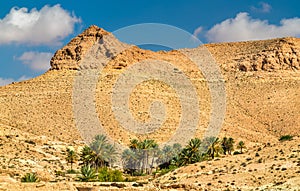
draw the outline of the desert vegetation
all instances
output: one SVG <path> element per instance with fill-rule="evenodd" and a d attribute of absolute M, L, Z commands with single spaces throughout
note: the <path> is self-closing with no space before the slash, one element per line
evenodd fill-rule
<path fill-rule="evenodd" d="M 29 183 L 32 182 L 38 182 L 39 180 L 39 179 L 36 174 L 37 173 L 27 173 L 21 178 L 21 182 Z"/>
<path fill-rule="evenodd" d="M 67 155 L 66 159 L 67 163 L 71 164 L 71 167 L 70 172 L 73 172 L 73 164 L 77 161 L 78 157 L 74 150 L 73 150 L 69 148 L 67 148 Z"/>
<path fill-rule="evenodd" d="M 291 135 L 283 135 L 278 139 L 281 141 L 289 141 L 293 139 L 293 136 Z"/>
<path fill-rule="evenodd" d="M 241 152 L 235 151 L 235 142 L 233 138 L 229 137 L 223 137 L 222 139 L 214 137 L 209 137 L 202 140 L 198 138 L 191 139 L 184 147 L 180 144 L 166 145 L 161 148 L 155 140 L 149 139 L 142 140 L 134 139 L 130 141 L 128 148 L 121 153 L 118 152 L 115 146 L 109 143 L 107 137 L 103 135 L 97 135 L 90 144 L 83 147 L 79 153 L 69 148 L 66 151 L 66 162 L 71 166 L 67 173 L 78 173 L 76 181 L 89 182 L 97 181 L 104 182 L 114 182 L 127 181 L 133 179 L 132 177 L 147 176 L 151 175 L 158 176 L 174 170 L 179 167 L 203 161 L 213 160 L 217 157 L 234 154 L 241 154 L 246 147 L 243 141 L 238 142 L 236 147 Z M 122 162 L 122 169 L 113 169 L 114 164 L 119 157 Z M 80 169 L 73 169 L 73 163 L 78 163 Z"/>

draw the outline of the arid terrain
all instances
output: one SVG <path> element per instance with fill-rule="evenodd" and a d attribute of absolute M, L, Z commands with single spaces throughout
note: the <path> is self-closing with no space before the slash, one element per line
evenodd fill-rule
<path fill-rule="evenodd" d="M 185 51 L 207 60 L 202 50 L 208 50 L 219 66 L 224 79 L 226 92 L 226 113 L 219 136 L 231 136 L 236 142 L 244 141 L 247 147 L 244 154 L 222 156 L 213 160 L 201 162 L 180 168 L 156 179 L 147 180 L 143 187 L 134 187 L 132 182 L 122 185 L 99 183 L 84 183 L 74 182 L 74 176 L 69 174 L 62 176 L 57 173 L 69 169 L 65 157 L 66 148 L 71 147 L 79 152 L 92 135 L 102 132 L 97 130 L 91 131 L 92 128 L 98 129 L 98 119 L 107 135 L 120 144 L 127 145 L 130 139 L 150 137 L 161 143 L 169 139 L 178 126 L 182 113 L 178 96 L 173 88 L 159 81 L 148 81 L 136 86 L 130 95 L 129 105 L 132 115 L 142 123 L 150 120 L 149 106 L 154 99 L 164 103 L 167 109 L 165 120 L 159 129 L 146 135 L 141 135 L 128 131 L 119 124 L 112 110 L 112 92 L 119 77 L 134 64 L 146 60 L 158 60 L 170 63 L 186 75 L 195 87 L 198 96 L 200 108 L 200 118 L 195 136 L 202 137 L 207 129 L 211 115 L 211 98 L 207 82 L 204 76 L 194 63 L 178 50 L 154 52 L 125 44 L 119 41 L 108 32 L 95 26 L 91 26 L 64 47 L 56 52 L 51 61 L 51 69 L 41 76 L 28 80 L 11 84 L 0 88 L 0 190 L 76 190 L 76 187 L 91 187 L 95 189 L 110 189 L 143 190 L 177 189 L 192 190 L 300 190 L 300 49 L 300 39 L 290 37 L 267 40 L 230 43 L 209 44 Z M 41 182 L 37 183 L 21 183 L 20 178 L 28 172 L 37 172 Z M 292 141 L 278 141 L 281 135 L 293 135 Z M 82 69 L 89 69 L 90 75 L 86 80 Z M 87 107 L 88 103 L 93 103 L 96 107 Z M 102 56 L 113 55 L 111 59 Z M 86 83 L 93 79 L 94 83 Z M 102 70 L 98 75 L 99 66 Z M 94 89 L 89 96 L 90 89 Z"/>

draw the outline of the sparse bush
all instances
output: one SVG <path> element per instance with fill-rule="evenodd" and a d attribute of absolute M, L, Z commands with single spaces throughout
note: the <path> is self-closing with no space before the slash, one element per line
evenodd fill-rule
<path fill-rule="evenodd" d="M 168 168 L 164 168 L 160 170 L 153 172 L 153 174 L 156 174 L 157 173 L 161 176 L 168 173 L 169 172 L 173 171 L 173 170 L 177 169 L 177 166 L 173 165 L 169 165 Z"/>
<path fill-rule="evenodd" d="M 34 141 L 30 140 L 25 140 L 25 142 L 29 144 L 36 145 L 36 143 Z"/>
<path fill-rule="evenodd" d="M 102 168 L 100 168 L 98 172 L 98 178 L 100 182 L 122 182 L 123 180 L 122 172 L 118 170 L 113 170 L 109 169 L 106 167 Z"/>
<path fill-rule="evenodd" d="M 291 135 L 284 135 L 280 137 L 279 141 L 289 141 L 293 139 L 293 136 Z"/>
<path fill-rule="evenodd" d="M 78 172 L 77 171 L 73 169 L 71 169 L 67 170 L 67 173 L 70 174 L 77 174 Z"/>
<path fill-rule="evenodd" d="M 21 182 L 27 183 L 30 182 L 38 182 L 39 180 L 36 174 L 37 173 L 29 173 L 25 174 L 21 179 Z"/>
<path fill-rule="evenodd" d="M 65 172 L 59 171 L 55 171 L 56 176 L 65 176 Z"/>
<path fill-rule="evenodd" d="M 7 167 L 9 168 L 15 168 L 15 165 L 11 165 L 9 166 Z"/>
<path fill-rule="evenodd" d="M 262 163 L 262 159 L 261 157 L 258 161 L 258 163 Z"/>
<path fill-rule="evenodd" d="M 287 168 L 284 167 L 280 170 L 284 171 L 288 169 Z"/>
<path fill-rule="evenodd" d="M 124 182 L 135 182 L 139 179 L 136 177 L 126 177 L 124 180 Z"/>

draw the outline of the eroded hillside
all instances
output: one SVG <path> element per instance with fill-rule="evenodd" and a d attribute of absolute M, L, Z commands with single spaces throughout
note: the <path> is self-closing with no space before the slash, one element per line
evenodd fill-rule
<path fill-rule="evenodd" d="M 213 44 L 205 45 L 219 64 L 226 82 L 227 109 L 222 133 L 230 134 L 235 137 L 239 137 L 248 141 L 264 141 L 263 137 L 269 136 L 268 139 L 287 133 L 295 134 L 299 132 L 300 124 L 299 80 L 300 54 L 299 47 L 300 40 L 296 38 L 283 38 L 274 40 Z M 34 79 L 1 87 L 0 96 L 0 120 L 1 124 L 18 128 L 35 134 L 48 136 L 54 139 L 69 141 L 80 140 L 80 136 L 76 130 L 74 118 L 72 96 L 74 84 L 74 79 L 81 67 L 86 67 L 83 62 L 92 63 L 92 57 L 98 50 L 104 52 L 114 52 L 108 47 L 99 48 L 93 51 L 100 43 L 103 36 L 111 34 L 93 25 L 74 39 L 62 49 L 57 51 L 51 61 L 51 69 L 43 75 Z M 126 50 L 113 59 L 109 63 L 103 70 L 96 91 L 97 114 L 104 124 L 105 128 L 118 138 L 122 139 L 116 134 L 127 134 L 115 122 L 109 108 L 109 95 L 111 88 L 118 76 L 134 63 L 149 59 L 157 59 L 172 63 L 186 74 L 196 85 L 200 100 L 198 104 L 202 107 L 199 131 L 203 132 L 207 125 L 210 112 L 210 97 L 207 85 L 201 72 L 183 55 L 179 51 L 163 52 L 154 52 L 134 47 L 128 47 Z M 145 121 L 149 117 L 147 109 L 142 107 L 152 102 L 145 99 L 140 95 L 149 95 L 148 90 L 163 91 L 158 82 L 151 87 L 147 84 L 141 85 L 132 98 L 132 107 L 134 116 Z M 176 107 L 176 96 L 170 88 L 165 94 L 159 93 L 165 101 L 170 101 L 167 106 L 174 109 L 170 110 L 167 121 L 164 125 L 165 129 L 175 127 L 180 115 L 180 107 Z M 111 46 L 128 46 L 113 38 Z M 199 54 L 202 47 L 190 50 L 195 54 Z M 88 67 L 95 67 L 100 64 L 96 60 Z M 133 100 L 140 100 L 141 107 Z M 135 112 L 144 113 L 139 115 Z M 159 135 L 155 136 L 160 139 Z"/>

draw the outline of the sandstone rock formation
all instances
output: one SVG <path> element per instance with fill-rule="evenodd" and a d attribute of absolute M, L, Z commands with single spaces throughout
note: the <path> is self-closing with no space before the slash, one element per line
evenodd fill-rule
<path fill-rule="evenodd" d="M 285 38 L 281 38 L 269 40 L 244 42 L 228 43 L 212 44 L 206 45 L 225 71 L 270 71 L 287 70 L 291 70 L 295 71 L 300 69 L 300 62 L 299 58 L 300 52 L 300 40 L 296 38 L 289 37 Z"/>
<path fill-rule="evenodd" d="M 99 41 L 103 36 L 109 34 L 108 32 L 96 26 L 92 26 L 87 30 L 86 30 L 81 34 L 74 38 L 64 47 L 56 52 L 50 62 L 51 68 L 53 70 L 62 70 L 64 69 L 75 70 L 79 68 L 79 64 L 82 59 L 86 53 L 91 47 L 93 45 Z"/>

